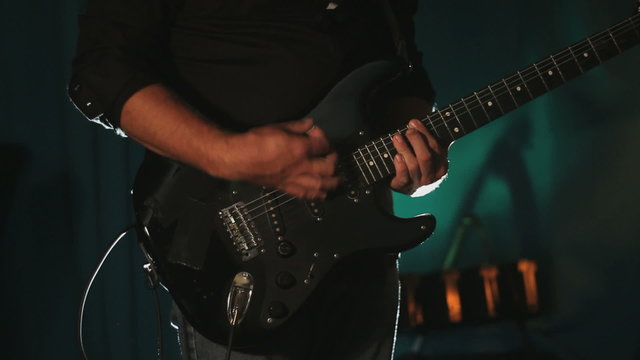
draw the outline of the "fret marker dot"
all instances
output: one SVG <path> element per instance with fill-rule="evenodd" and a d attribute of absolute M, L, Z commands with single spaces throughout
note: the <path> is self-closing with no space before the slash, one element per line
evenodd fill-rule
<path fill-rule="evenodd" d="M 553 71 L 551 70 L 549 70 L 548 72 L 548 76 L 549 74 L 550 76 L 553 75 Z"/>
<path fill-rule="evenodd" d="M 492 101 L 490 101 L 486 104 L 490 107 L 493 105 Z"/>
<path fill-rule="evenodd" d="M 589 53 L 585 52 L 584 54 L 583 52 L 583 57 L 587 58 L 589 55 Z"/>
<path fill-rule="evenodd" d="M 516 89 L 517 91 L 521 91 L 521 87 L 519 86 L 517 86 Z"/>
<path fill-rule="evenodd" d="M 445 114 L 446 116 L 450 116 L 450 112 L 446 112 Z"/>
<path fill-rule="evenodd" d="M 372 162 L 371 160 L 369 163 L 370 166 L 373 166 L 374 164 L 373 160 Z"/>
<path fill-rule="evenodd" d="M 456 127 L 453 129 L 455 133 L 457 133 L 461 130 L 457 127 Z"/>
<path fill-rule="evenodd" d="M 384 155 L 383 153 L 383 157 L 385 158 L 388 158 L 389 156 L 389 155 L 385 153 Z"/>

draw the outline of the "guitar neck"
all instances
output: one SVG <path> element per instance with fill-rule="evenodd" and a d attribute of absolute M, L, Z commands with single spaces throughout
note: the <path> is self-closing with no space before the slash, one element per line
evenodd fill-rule
<path fill-rule="evenodd" d="M 443 144 L 448 144 L 531 101 L 627 50 L 640 42 L 640 13 L 566 48 L 488 86 L 439 109 L 421 120 L 430 132 Z M 393 158 L 397 153 L 393 147 L 391 137 L 398 133 L 404 133 L 408 128 L 404 128 L 375 140 L 351 153 L 352 159 L 364 185 L 370 185 L 394 174 Z"/>

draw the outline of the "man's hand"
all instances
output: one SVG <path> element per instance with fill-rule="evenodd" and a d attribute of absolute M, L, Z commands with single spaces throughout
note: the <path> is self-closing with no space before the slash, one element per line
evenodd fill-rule
<path fill-rule="evenodd" d="M 408 125 L 409 129 L 406 132 L 406 138 L 399 134 L 393 135 L 393 144 L 398 153 L 394 159 L 396 174 L 392 179 L 390 185 L 392 189 L 401 193 L 410 194 L 414 193 L 419 187 L 433 183 L 444 176 L 448 170 L 447 149 L 442 147 L 432 135 L 427 130 L 423 123 L 416 119 L 412 119 Z"/>
<path fill-rule="evenodd" d="M 300 198 L 311 199 L 322 199 L 326 197 L 328 191 L 334 189 L 338 184 L 339 180 L 335 173 L 337 154 L 331 151 L 329 143 L 321 129 L 314 126 L 311 119 L 256 127 L 245 133 L 232 135 L 227 140 L 229 152 L 225 160 L 228 171 L 228 178 L 232 180 L 240 180 L 279 189 Z"/>
<path fill-rule="evenodd" d="M 241 134 L 228 132 L 205 119 L 161 84 L 154 84 L 140 90 L 130 97 L 123 108 L 121 116 L 121 128 L 129 136 L 151 150 L 161 155 L 195 167 L 213 176 L 229 180 L 240 180 L 279 189 L 301 198 L 310 199 L 321 199 L 339 183 L 334 173 L 337 155 L 330 151 L 330 146 L 322 130 L 313 126 L 311 119 L 257 127 Z"/>

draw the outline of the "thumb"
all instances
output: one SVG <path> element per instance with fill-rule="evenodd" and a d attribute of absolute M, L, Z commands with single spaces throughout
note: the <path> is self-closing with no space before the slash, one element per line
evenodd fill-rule
<path fill-rule="evenodd" d="M 305 119 L 294 121 L 279 123 L 277 126 L 282 129 L 289 132 L 297 134 L 305 134 L 314 127 L 313 119 L 309 118 L 305 118 Z"/>

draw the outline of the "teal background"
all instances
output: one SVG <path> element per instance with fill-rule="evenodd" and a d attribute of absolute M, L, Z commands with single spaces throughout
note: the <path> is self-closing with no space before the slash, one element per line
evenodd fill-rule
<path fill-rule="evenodd" d="M 493 250 L 492 262 L 507 262 L 526 256 L 539 262 L 546 312 L 526 324 L 536 346 L 563 359 L 640 359 L 639 290 L 640 223 L 636 218 L 640 192 L 639 146 L 636 136 L 640 130 L 640 50 L 636 48 L 456 143 L 450 149 L 450 173 L 438 190 L 422 198 L 396 197 L 397 212 L 404 217 L 426 212 L 435 213 L 439 225 L 430 240 L 401 256 L 401 271 L 425 273 L 439 270 L 461 217 L 471 213 L 481 219 Z M 8 359 L 78 359 L 75 322 L 80 291 L 110 238 L 132 221 L 128 193 L 142 149 L 84 120 L 68 101 L 65 90 L 77 35 L 76 16 L 84 6 L 80 0 L 36 1 L 0 2 L 0 140 L 2 165 L 0 169 L 0 288 L 2 292 L 2 357 Z M 416 35 L 442 106 L 633 14 L 633 1 L 575 0 L 503 1 L 420 1 Z M 86 338 L 90 359 L 152 359 L 155 351 L 155 323 L 150 295 L 143 284 L 140 253 L 132 235 L 118 247 L 94 286 L 87 308 Z M 520 345 L 520 332 L 510 323 L 426 334 L 423 338 L 403 335 L 399 340 L 399 356 L 421 341 L 420 352 L 428 356 L 464 354 L 509 350 Z M 462 249 L 457 266 L 469 267 L 489 260 L 477 236 L 470 235 Z M 177 358 L 173 335 L 165 325 L 170 358 Z"/>
<path fill-rule="evenodd" d="M 450 169 L 448 177 L 437 190 L 422 198 L 396 197 L 397 212 L 406 217 L 429 211 L 437 216 L 438 224 L 434 235 L 420 246 L 401 255 L 402 272 L 426 273 L 440 270 L 455 231 L 463 216 L 473 214 L 482 221 L 492 254 L 488 255 L 478 234 L 471 231 L 461 248 L 457 265 L 462 268 L 488 262 L 506 263 L 526 256 L 538 262 L 544 311 L 541 316 L 527 323 L 527 331 L 539 349 L 567 359 L 640 359 L 639 303 L 640 294 L 635 286 L 639 277 L 640 227 L 637 219 L 640 190 L 639 144 L 636 135 L 640 129 L 640 54 L 637 48 L 454 143 L 450 150 Z M 471 1 L 423 2 L 418 17 L 418 40 L 425 52 L 425 60 L 442 106 L 487 85 L 567 46 L 614 24 L 630 14 L 632 2 L 582 1 L 544 1 Z M 506 351 L 522 345 L 521 334 L 514 324 L 507 322 L 501 324 L 433 332 L 424 337 L 400 336 L 398 354 L 413 348 L 427 356 Z"/>

